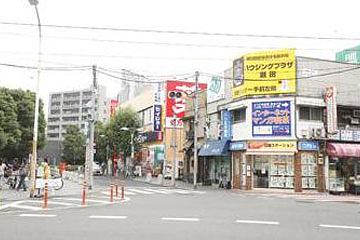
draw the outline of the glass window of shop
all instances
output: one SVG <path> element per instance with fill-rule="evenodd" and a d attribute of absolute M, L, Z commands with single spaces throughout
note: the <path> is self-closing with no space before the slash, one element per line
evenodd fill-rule
<path fill-rule="evenodd" d="M 210 165 L 207 169 L 208 173 L 207 174 L 212 182 L 216 184 L 220 182 L 220 180 L 226 181 L 230 181 L 230 177 L 231 177 L 230 173 L 231 169 L 230 162 L 230 157 L 213 157 L 207 161 Z"/>
<path fill-rule="evenodd" d="M 302 181 L 302 188 L 305 189 L 315 189 L 317 186 L 317 165 L 316 156 L 314 153 L 310 152 L 302 152 L 301 155 L 301 161 Z"/>
<path fill-rule="evenodd" d="M 254 166 L 253 170 L 254 174 L 253 173 L 254 188 L 294 188 L 294 155 L 254 155 L 253 158 Z"/>
<path fill-rule="evenodd" d="M 350 157 L 345 158 L 331 157 L 329 160 L 329 175 L 330 191 L 344 191 L 352 193 L 360 194 L 360 158 L 356 158 Z"/>

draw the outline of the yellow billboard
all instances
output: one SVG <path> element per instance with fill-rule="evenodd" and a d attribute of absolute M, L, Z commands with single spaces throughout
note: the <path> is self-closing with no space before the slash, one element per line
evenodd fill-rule
<path fill-rule="evenodd" d="M 295 51 L 292 49 L 283 49 L 285 50 L 266 51 L 248 54 L 244 55 L 242 58 L 236 59 L 233 63 L 233 80 L 232 97 L 236 98 L 245 96 L 258 95 L 287 94 L 296 93 L 296 70 Z"/>

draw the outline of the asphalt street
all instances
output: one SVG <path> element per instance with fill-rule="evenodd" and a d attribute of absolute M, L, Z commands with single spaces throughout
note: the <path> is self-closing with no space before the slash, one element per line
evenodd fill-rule
<path fill-rule="evenodd" d="M 10 212 L 0 215 L 0 233 L 1 239 L 13 240 L 72 239 L 198 239 L 338 239 L 360 239 L 360 204 L 321 202 L 304 202 L 289 198 L 261 197 L 254 195 L 241 194 L 226 190 L 190 191 L 152 187 L 147 184 L 139 183 L 128 183 L 133 195 L 128 195 L 129 201 L 97 206 L 34 211 Z"/>

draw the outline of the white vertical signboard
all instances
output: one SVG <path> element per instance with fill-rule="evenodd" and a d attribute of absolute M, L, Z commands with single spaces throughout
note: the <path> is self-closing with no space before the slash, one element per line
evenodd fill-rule
<path fill-rule="evenodd" d="M 326 88 L 325 97 L 326 106 L 327 116 L 327 130 L 329 134 L 333 134 L 337 132 L 337 113 L 336 94 L 336 90 L 335 86 L 330 86 Z"/>

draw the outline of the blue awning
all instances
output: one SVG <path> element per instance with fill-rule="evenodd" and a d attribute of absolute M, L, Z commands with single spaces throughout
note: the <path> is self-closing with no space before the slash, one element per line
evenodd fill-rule
<path fill-rule="evenodd" d="M 229 154 L 229 145 L 230 141 L 226 139 L 222 139 L 224 140 L 217 140 L 207 141 L 201 148 L 199 152 L 198 156 L 228 156 Z"/>

